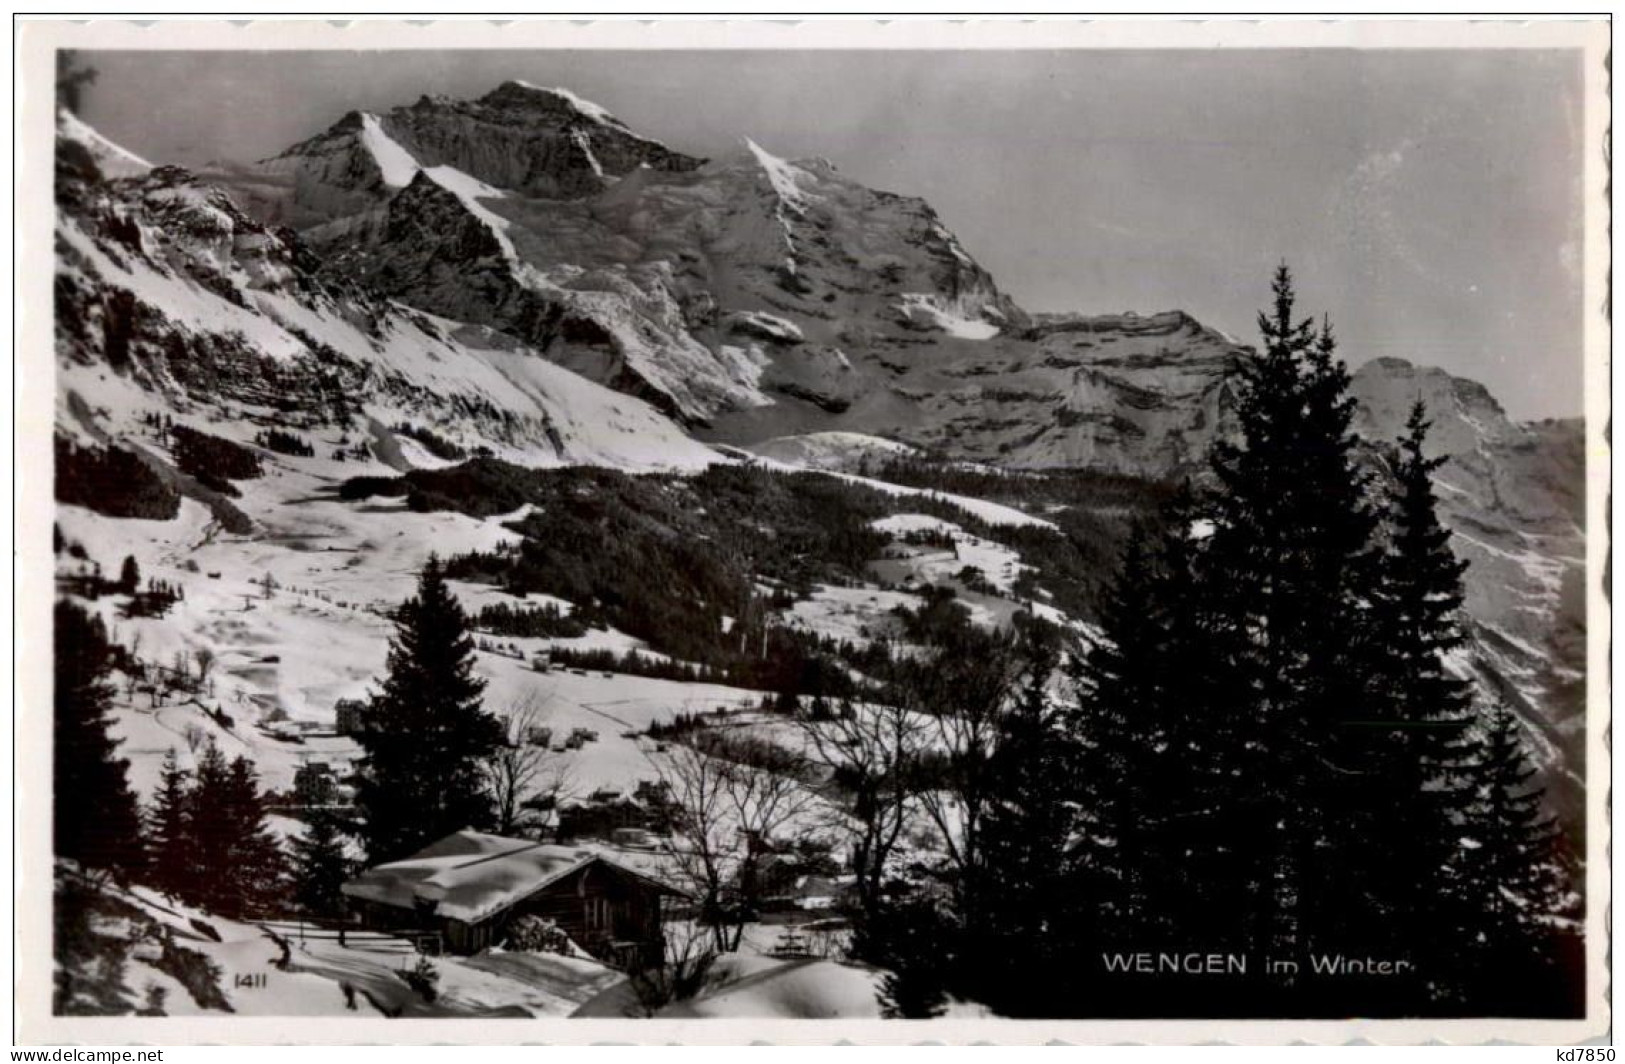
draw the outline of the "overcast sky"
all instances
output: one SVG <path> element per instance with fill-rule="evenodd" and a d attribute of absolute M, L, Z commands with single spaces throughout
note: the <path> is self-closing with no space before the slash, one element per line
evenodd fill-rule
<path fill-rule="evenodd" d="M 153 162 L 260 159 L 322 129 L 351 109 L 386 110 L 428 93 L 478 96 L 509 77 L 569 88 L 607 108 L 634 129 L 694 155 L 727 152 L 744 134 L 783 157 L 826 156 L 848 175 L 874 187 L 925 197 L 1004 288 L 1028 309 L 1097 312 L 1180 308 L 1251 343 L 1273 265 L 1284 258 L 1297 272 L 1303 310 L 1329 313 L 1351 364 L 1390 354 L 1483 380 L 1515 417 L 1570 416 L 1581 412 L 1581 53 L 1512 51 L 1210 51 L 1193 52 L 525 52 L 87 53 L 100 76 L 84 98 L 84 118 Z"/>

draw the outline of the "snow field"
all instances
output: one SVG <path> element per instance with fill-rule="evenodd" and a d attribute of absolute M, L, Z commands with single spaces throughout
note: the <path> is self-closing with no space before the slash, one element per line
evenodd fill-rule
<path fill-rule="evenodd" d="M 869 587 L 849 588 L 820 584 L 809 598 L 798 601 L 784 613 L 784 618 L 791 626 L 805 629 L 818 635 L 865 645 L 877 634 L 895 626 L 896 620 L 891 611 L 900 606 L 915 608 L 923 601 L 918 595 Z"/>
<path fill-rule="evenodd" d="M 276 966 L 284 951 L 259 924 L 227 920 L 170 900 L 144 887 L 120 895 L 171 930 L 185 948 L 199 952 L 221 968 L 218 984 L 236 1014 L 248 1016 L 333 1017 L 380 1015 L 380 1008 L 410 1016 L 564 1016 L 625 978 L 620 972 L 592 960 L 554 955 L 492 951 L 472 957 L 434 957 L 430 962 L 440 976 L 435 1003 L 426 1005 L 396 973 L 419 961 L 410 941 L 372 932 L 351 933 L 341 946 L 332 933 L 281 920 L 266 926 L 289 943 L 289 970 Z M 198 1005 L 179 981 L 138 959 L 129 968 L 128 983 L 139 996 L 150 983 L 166 990 L 164 1011 L 171 1016 L 221 1015 Z M 209 926 L 221 938 L 218 942 L 199 932 L 193 921 Z M 346 1005 L 345 984 L 356 990 L 354 1012 Z"/>
<path fill-rule="evenodd" d="M 897 308 L 907 319 L 926 322 L 954 337 L 971 340 L 987 340 L 996 337 L 1000 333 L 999 325 L 978 318 L 974 319 L 968 317 L 956 306 L 943 306 L 940 297 L 933 294 L 915 293 L 905 293 L 902 297 L 903 301 Z"/>
<path fill-rule="evenodd" d="M 934 499 L 954 505 L 990 524 L 1013 526 L 1057 527 L 1054 523 L 1011 507 L 977 498 L 929 489 L 909 487 L 855 474 L 825 469 L 816 469 L 825 474 L 856 484 L 860 484 L 896 497 L 921 497 Z M 748 460 L 767 469 L 791 471 L 815 467 L 794 462 L 757 455 Z"/>
<path fill-rule="evenodd" d="M 953 583 L 961 571 L 969 566 L 1001 592 L 1010 593 L 1021 572 L 1030 568 L 1022 563 L 1017 552 L 994 542 L 972 535 L 956 524 L 930 515 L 914 514 L 897 514 L 874 522 L 871 527 L 891 535 L 907 556 L 899 560 L 918 581 L 928 584 Z M 953 552 L 947 552 L 928 547 L 914 547 L 901 541 L 906 533 L 932 531 L 950 536 L 954 543 Z"/>

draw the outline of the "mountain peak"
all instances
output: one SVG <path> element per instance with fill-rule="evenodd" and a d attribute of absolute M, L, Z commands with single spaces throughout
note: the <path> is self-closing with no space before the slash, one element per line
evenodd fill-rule
<path fill-rule="evenodd" d="M 1520 432 L 1500 404 L 1480 382 L 1454 376 L 1436 367 L 1415 364 L 1400 357 L 1384 356 L 1367 361 L 1352 373 L 1351 391 L 1362 404 L 1361 426 L 1369 437 L 1379 439 L 1397 438 L 1413 403 L 1423 401 L 1433 426 L 1429 436 L 1430 452 L 1454 454 L 1476 450 L 1486 442 L 1511 438 Z"/>
<path fill-rule="evenodd" d="M 622 132 L 630 132 L 627 126 L 601 106 L 561 87 L 540 87 L 524 80 L 507 80 L 478 100 L 480 104 L 495 108 L 529 110 L 573 114 Z"/>
<path fill-rule="evenodd" d="M 646 167 L 657 172 L 680 173 L 696 170 L 705 160 L 684 155 L 632 131 L 601 107 L 563 88 L 544 88 L 512 79 L 474 100 L 424 95 L 411 105 L 378 112 L 350 111 L 326 130 L 239 174 L 224 166 L 220 176 L 265 215 L 306 225 L 327 221 L 377 204 L 378 197 L 406 188 L 421 169 L 436 177 L 447 166 L 479 186 L 549 199 L 578 199 L 599 194 L 625 176 Z"/>

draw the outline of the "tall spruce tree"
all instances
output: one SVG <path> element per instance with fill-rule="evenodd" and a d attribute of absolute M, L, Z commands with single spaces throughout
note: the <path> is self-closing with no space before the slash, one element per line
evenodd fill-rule
<path fill-rule="evenodd" d="M 1071 745 L 1046 691 L 1059 658 L 1054 631 L 1045 626 L 1032 629 L 1023 650 L 1028 670 L 1022 694 L 1002 718 L 990 760 L 991 778 L 995 781 L 985 817 L 977 873 L 982 881 L 974 894 L 983 900 L 982 918 L 967 928 L 963 948 L 963 991 L 1005 1016 L 1055 1016 L 1076 1007 L 1074 987 L 1054 973 L 1075 963 L 1071 951 L 1080 917 L 1067 884 L 1074 816 L 1071 783 L 1074 767 Z"/>
<path fill-rule="evenodd" d="M 140 582 L 140 569 L 133 555 L 127 555 L 121 566 L 118 588 L 119 593 L 126 595 L 133 595 L 139 590 Z"/>
<path fill-rule="evenodd" d="M 1241 363 L 1233 383 L 1238 433 L 1214 448 L 1214 486 L 1196 501 L 1173 506 L 1161 529 L 1136 534 L 1101 613 L 1102 637 L 1079 670 L 1080 703 L 1074 716 L 1079 823 L 1069 884 L 1097 916 L 1075 941 L 1087 965 L 1096 950 L 1218 952 L 1252 957 L 1247 979 L 1203 980 L 1193 1007 L 1210 1014 L 1407 1014 L 1491 1001 L 1486 983 L 1509 985 L 1493 959 L 1510 955 L 1534 971 L 1580 939 L 1563 928 L 1562 868 L 1510 724 L 1501 718 L 1475 756 L 1468 741 L 1469 691 L 1447 668 L 1447 655 L 1460 644 L 1461 571 L 1438 518 L 1424 411 L 1415 409 L 1392 464 L 1394 488 L 1378 507 L 1351 429 L 1354 406 L 1331 328 L 1295 318 L 1291 278 L 1284 268 L 1275 276 L 1273 313 L 1259 316 L 1264 350 Z M 1362 952 L 1414 960 L 1418 977 L 1354 984 L 1259 973 L 1261 958 L 1293 959 Z M 1199 990 L 1188 980 L 1119 974 L 1086 991 L 1094 1014 L 1129 1015 L 1146 1000 Z M 1462 973 L 1489 973 L 1476 988 Z"/>
<path fill-rule="evenodd" d="M 260 913 L 277 900 L 285 884 L 285 856 L 266 822 L 267 806 L 252 764 L 241 756 L 229 761 L 212 740 L 202 754 L 187 800 L 187 816 L 194 859 L 190 882 L 183 885 L 182 896 L 228 918 L 240 918 Z"/>
<path fill-rule="evenodd" d="M 475 650 L 464 611 L 446 585 L 439 560 L 431 556 L 420 577 L 417 594 L 399 607 L 384 682 L 362 711 L 358 739 L 364 752 L 356 778 L 356 800 L 368 855 L 374 860 L 397 859 L 452 831 L 489 825 L 493 811 L 481 774 L 481 764 L 505 739 L 500 722 L 481 707 L 484 681 L 473 674 Z"/>
<path fill-rule="evenodd" d="M 1543 794 L 1525 752 L 1517 719 L 1505 705 L 1497 705 L 1488 716 L 1472 768 L 1473 792 L 1458 858 L 1459 885 L 1472 915 L 1465 938 L 1465 966 L 1471 976 L 1465 998 L 1475 1011 L 1512 1015 L 1539 1014 L 1564 1007 L 1563 990 L 1573 980 L 1552 978 L 1563 957 L 1565 941 L 1579 939 L 1571 929 L 1575 900 L 1566 887 L 1557 822 L 1543 811 Z"/>
<path fill-rule="evenodd" d="M 1398 720 L 1466 722 L 1470 706 L 1469 684 L 1447 671 L 1445 656 L 1465 642 L 1458 615 L 1464 599 L 1462 580 L 1468 564 L 1456 558 L 1449 546 L 1450 533 L 1439 521 L 1433 475 L 1446 459 L 1426 456 L 1429 423 L 1423 402 L 1414 403 L 1393 465 L 1393 486 L 1387 501 L 1388 549 L 1381 554 L 1379 590 L 1373 601 L 1378 635 L 1374 648 L 1381 656 L 1374 665 L 1381 694 Z M 1459 737 L 1449 745 L 1459 748 Z"/>
<path fill-rule="evenodd" d="M 313 918 L 334 919 L 341 918 L 346 910 L 341 887 L 351 874 L 351 862 L 346 852 L 339 819 L 330 810 L 318 809 L 311 814 L 302 835 L 291 840 L 292 872 L 296 899 L 302 911 Z"/>
<path fill-rule="evenodd" d="M 189 799 L 191 774 L 180 766 L 175 748 L 169 748 L 161 765 L 158 787 L 147 812 L 147 830 L 150 842 L 151 865 L 148 878 L 156 888 L 173 897 L 183 897 L 197 886 L 195 840 Z"/>
<path fill-rule="evenodd" d="M 1291 273 L 1282 265 L 1273 281 L 1274 312 L 1258 316 L 1264 351 L 1242 363 L 1234 384 L 1238 440 L 1218 443 L 1214 455 L 1213 534 L 1203 554 L 1204 579 L 1219 590 L 1212 644 L 1237 670 L 1221 701 L 1233 707 L 1238 762 L 1229 766 L 1235 785 L 1224 800 L 1231 820 L 1224 833 L 1257 890 L 1258 904 L 1250 907 L 1252 949 L 1292 957 L 1310 946 L 1333 948 L 1347 935 L 1343 893 L 1349 872 L 1344 851 L 1363 790 L 1348 748 L 1349 722 L 1360 717 L 1371 598 L 1376 580 L 1375 515 L 1366 501 L 1367 485 L 1357 463 L 1348 371 L 1336 356 L 1332 330 L 1297 318 Z"/>
<path fill-rule="evenodd" d="M 1378 569 L 1373 511 L 1351 428 L 1355 406 L 1330 327 L 1297 317 L 1292 279 L 1284 266 L 1274 276 L 1272 310 L 1258 316 L 1263 350 L 1238 362 L 1231 380 L 1237 432 L 1213 448 L 1213 485 L 1199 498 L 1175 505 L 1158 531 L 1132 546 L 1103 616 L 1104 641 L 1088 658 L 1080 716 L 1087 814 L 1094 822 L 1093 887 L 1104 891 L 1103 913 L 1125 950 L 1170 949 L 1299 959 L 1310 947 L 1334 950 L 1347 933 L 1349 881 L 1364 787 L 1350 725 L 1362 712 Z M 1302 1008 L 1302 992 L 1288 979 L 1230 980 L 1204 994 L 1206 1010 L 1267 1008 L 1259 994 L 1278 993 L 1273 1007 Z M 1109 979 L 1125 996 L 1107 1007 L 1130 1012 L 1149 987 Z"/>
<path fill-rule="evenodd" d="M 1449 550 L 1449 533 L 1439 521 L 1432 475 L 1445 461 L 1425 453 L 1429 423 L 1422 402 L 1415 403 L 1392 463 L 1392 485 L 1384 505 L 1388 537 L 1370 613 L 1373 635 L 1367 646 L 1367 682 L 1363 719 L 1354 722 L 1353 737 L 1365 795 L 1355 814 L 1358 827 L 1351 849 L 1351 864 L 1362 869 L 1358 893 L 1349 899 L 1351 925 L 1375 952 L 1415 961 L 1416 979 L 1392 980 L 1384 985 L 1394 994 L 1415 995 L 1420 987 L 1436 1002 L 1452 997 L 1464 918 L 1452 880 L 1468 793 L 1467 730 L 1471 720 L 1470 686 L 1447 669 L 1446 656 L 1465 641 L 1458 621 L 1465 565 Z"/>
<path fill-rule="evenodd" d="M 189 829 L 192 864 L 182 884 L 181 896 L 210 910 L 224 914 L 233 909 L 231 885 L 228 881 L 227 868 L 232 841 L 236 828 L 226 796 L 229 774 L 229 762 L 212 737 L 199 755 L 186 800 L 186 823 Z"/>
<path fill-rule="evenodd" d="M 60 601 L 54 610 L 54 653 L 53 838 L 56 855 L 125 877 L 140 871 L 146 859 L 138 803 L 128 781 L 128 762 L 115 756 L 119 742 L 109 734 L 112 691 L 108 681 L 115 655 L 102 621 L 75 603 Z"/>
<path fill-rule="evenodd" d="M 1083 924 L 1075 948 L 1084 956 L 1088 1007 L 1119 1015 L 1154 1007 L 1160 991 L 1150 981 L 1114 975 L 1102 969 L 1101 954 L 1116 952 L 1246 952 L 1250 927 L 1244 916 L 1258 892 L 1237 860 L 1252 810 L 1242 804 L 1238 715 L 1223 696 L 1236 686 L 1234 661 L 1220 654 L 1214 619 L 1224 592 L 1201 579 L 1210 526 L 1188 488 L 1174 497 L 1154 522 L 1135 529 L 1101 614 L 1102 637 L 1084 657 L 1076 676 L 1082 697 L 1071 722 L 1079 766 L 1076 776 L 1079 827 L 1070 881 L 1095 916 Z M 1218 993 L 1242 997 L 1248 991 L 1236 980 L 1210 991 L 1210 1008 L 1223 1011 Z"/>

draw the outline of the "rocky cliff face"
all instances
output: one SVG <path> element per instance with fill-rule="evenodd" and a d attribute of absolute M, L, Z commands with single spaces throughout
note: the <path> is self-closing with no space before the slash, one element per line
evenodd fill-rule
<path fill-rule="evenodd" d="M 296 234 L 251 219 L 225 192 L 174 166 L 109 180 L 79 136 L 68 130 L 59 153 L 56 300 L 60 425 L 71 434 L 88 433 L 95 442 L 118 441 L 148 412 L 185 412 L 221 421 L 227 434 L 252 436 L 257 426 L 302 428 L 359 441 L 385 438 L 402 422 L 429 430 L 466 452 L 482 450 L 530 463 L 592 462 L 651 467 L 703 465 L 715 456 L 641 401 L 586 382 L 503 333 L 413 311 L 320 268 L 320 261 Z"/>
<path fill-rule="evenodd" d="M 794 431 L 844 430 L 889 436 L 932 452 L 1013 468 L 1033 469 L 1079 467 L 1157 478 L 1180 475 L 1201 462 L 1207 446 L 1228 418 L 1227 370 L 1246 349 L 1178 311 L 1154 315 L 1071 316 L 1038 320 L 1016 335 L 977 339 L 937 335 L 873 334 L 852 360 L 864 385 L 847 408 L 833 414 L 782 403 L 771 408 L 733 412 L 718 418 L 713 434 L 730 442 L 746 442 Z"/>
<path fill-rule="evenodd" d="M 632 171 L 645 167 L 657 172 L 681 173 L 697 168 L 704 161 L 671 150 L 658 142 L 638 135 L 602 109 L 562 89 L 546 89 L 515 81 L 505 83 L 479 100 L 464 101 L 443 97 L 422 97 L 412 107 L 397 109 L 379 120 L 383 134 L 401 146 L 423 167 L 449 165 L 493 186 L 527 196 L 546 198 L 573 198 L 599 192 Z"/>
<path fill-rule="evenodd" d="M 1021 333 L 1030 323 L 921 200 L 872 190 L 843 177 L 826 161 L 788 162 L 747 141 L 727 157 L 707 162 L 669 150 L 568 93 L 509 82 L 476 102 L 428 98 L 381 116 L 358 114 L 252 168 L 220 168 L 208 175 L 238 193 L 259 217 L 296 226 L 337 275 L 359 277 L 389 295 L 438 314 L 491 323 L 587 377 L 649 400 L 692 426 L 781 401 L 839 414 L 881 379 L 862 368 L 870 349 L 947 338 L 981 339 Z"/>
<path fill-rule="evenodd" d="M 301 228 L 363 210 L 409 184 L 417 169 L 448 166 L 487 184 L 529 196 L 566 200 L 603 190 L 627 173 L 642 168 L 675 173 L 694 169 L 703 162 L 633 133 L 607 112 L 561 89 L 546 89 L 510 81 L 480 99 L 467 101 L 431 95 L 381 116 L 351 111 L 333 126 L 271 158 L 247 166 L 222 165 L 206 175 L 233 189 L 257 215 Z"/>

